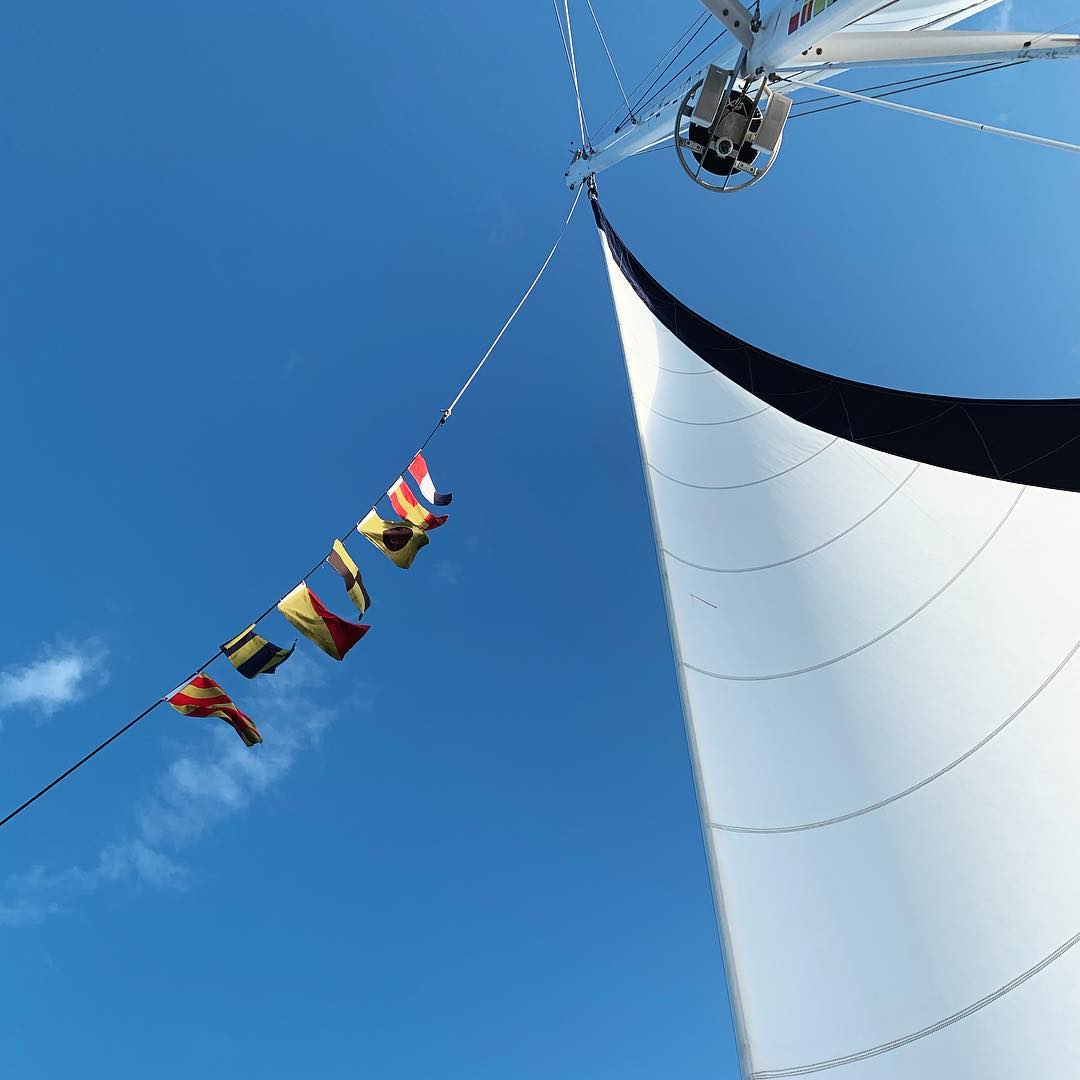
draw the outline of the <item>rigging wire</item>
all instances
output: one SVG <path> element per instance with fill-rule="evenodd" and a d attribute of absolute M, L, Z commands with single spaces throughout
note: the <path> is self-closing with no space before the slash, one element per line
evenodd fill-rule
<path fill-rule="evenodd" d="M 973 71 L 979 69 L 995 68 L 1001 65 L 1004 61 L 991 61 L 980 64 L 969 65 L 942 72 L 925 73 L 907 78 L 859 88 L 858 92 L 863 93 L 913 83 L 920 83 L 927 79 L 935 79 L 961 72 Z M 833 101 L 834 97 L 830 94 L 822 94 L 814 97 L 802 99 L 796 103 L 796 107 L 827 101 Z"/>
<path fill-rule="evenodd" d="M 646 74 L 642 76 L 630 91 L 628 96 L 633 97 L 650 77 L 667 61 L 669 68 L 693 40 L 710 18 L 710 14 L 706 11 L 701 13 L 668 49 Z M 601 133 L 620 111 L 621 107 L 617 106 L 594 133 L 596 138 Z M 630 117 L 630 113 L 626 112 L 615 129 L 619 130 Z"/>
<path fill-rule="evenodd" d="M 1031 40 L 1032 47 L 1038 42 L 1046 38 L 1050 37 L 1071 26 L 1080 22 L 1080 16 L 1075 16 L 1068 19 L 1047 31 L 1035 35 Z"/>
<path fill-rule="evenodd" d="M 660 71 L 642 94 L 635 106 L 635 112 L 640 112 L 646 101 L 651 99 L 650 95 L 656 85 L 667 73 L 684 51 L 708 23 L 712 15 L 708 15 L 700 24 L 692 36 L 674 58 Z M 670 84 L 666 84 L 656 93 L 662 93 L 663 89 Z M 676 79 L 681 72 L 676 74 Z"/>
<path fill-rule="evenodd" d="M 565 32 L 562 21 L 562 17 L 558 9 L 557 0 L 552 0 L 553 10 L 555 14 L 560 32 L 561 39 L 568 68 L 572 75 L 572 71 L 568 46 L 567 45 Z"/>
<path fill-rule="evenodd" d="M 558 236 L 536 274 L 482 357 L 448 407 L 442 410 L 438 420 L 417 451 L 421 453 L 450 418 L 454 409 L 479 373 L 537 285 L 557 251 L 567 231 L 583 190 L 583 186 L 578 189 Z M 167 700 L 165 695 L 155 701 L 102 742 L 0 820 L 0 827 L 4 826 L 135 726 Z M 186 677 L 178 686 L 185 685 L 202 672 L 223 653 L 220 646 L 213 654 Z M 277 607 L 276 601 L 249 624 L 255 627 Z M 355 519 L 342 532 L 339 538 L 343 541 L 350 537 L 356 526 Z M 322 566 L 325 556 L 301 577 L 301 582 L 311 576 Z M 400 478 L 407 470 L 407 465 L 396 474 Z M 381 499 L 381 495 L 372 506 L 373 511 Z"/>
<path fill-rule="evenodd" d="M 597 16 L 591 0 L 585 0 L 591 14 L 610 66 L 627 108 L 630 112 L 630 120 L 635 120 L 628 98 Z"/>
<path fill-rule="evenodd" d="M 552 0 L 553 9 L 558 23 L 561 38 L 577 106 L 582 149 L 586 148 L 586 127 L 583 109 L 578 88 L 575 66 L 560 12 L 558 8 L 557 0 Z"/>
<path fill-rule="evenodd" d="M 1012 129 L 1005 128 L 881 99 L 888 95 L 873 97 L 859 94 L 855 92 L 834 88 L 833 93 L 842 98 L 874 104 L 886 109 L 937 121 L 975 131 L 1023 141 L 1033 144 L 1080 154 L 1080 144 L 1050 138 Z"/>
<path fill-rule="evenodd" d="M 591 140 L 583 106 L 578 78 L 569 4 L 569 0 L 564 0 L 564 11 L 566 22 L 566 39 L 568 46 L 568 54 L 579 116 L 583 150 L 590 148 Z"/>
<path fill-rule="evenodd" d="M 989 73 L 1030 62 L 1026 60 L 1016 60 L 956 69 L 863 88 L 858 92 L 863 93 L 870 90 L 910 83 L 916 83 L 874 97 L 889 97 L 977 75 Z M 847 101 L 792 114 L 790 120 L 862 103 L 854 101 Z M 636 152 L 635 157 L 667 148 L 673 137 L 669 134 L 656 144 Z M 833 95 L 822 95 L 817 98 L 813 98 L 796 103 L 802 105 L 829 99 Z"/>
<path fill-rule="evenodd" d="M 663 94 L 665 90 L 669 87 L 685 72 L 707 52 L 727 33 L 726 28 L 717 35 L 689 61 L 646 100 L 635 105 L 636 112 L 640 113 L 649 107 L 649 105 Z"/>
<path fill-rule="evenodd" d="M 880 94 L 871 95 L 876 99 L 891 97 L 912 91 L 992 72 L 1027 63 L 1027 60 L 1016 60 L 992 65 L 981 65 L 976 68 L 963 68 L 926 78 L 918 84 Z M 792 114 L 791 120 L 861 103 L 857 101 L 846 101 Z M 816 101 L 824 98 L 811 99 Z M 894 84 L 880 84 L 885 86 Z"/>

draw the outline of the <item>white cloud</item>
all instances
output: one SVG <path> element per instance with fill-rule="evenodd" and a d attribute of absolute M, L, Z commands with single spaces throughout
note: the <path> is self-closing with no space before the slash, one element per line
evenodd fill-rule
<path fill-rule="evenodd" d="M 57 903 L 49 901 L 41 901 L 31 898 L 21 898 L 10 904 L 0 904 L 0 927 L 14 929 L 37 925 L 43 922 L 52 915 L 59 913 L 61 909 Z"/>
<path fill-rule="evenodd" d="M 0 671 L 0 710 L 22 707 L 35 708 L 47 716 L 85 695 L 92 680 L 102 683 L 107 677 L 104 669 L 105 651 L 102 645 L 94 640 L 77 645 L 64 644 L 53 647 L 41 659 L 25 665 Z"/>
<path fill-rule="evenodd" d="M 1003 31 L 1009 29 L 1013 7 L 1013 0 L 1006 0 L 997 7 L 995 29 L 999 31 Z"/>
<path fill-rule="evenodd" d="M 447 559 L 441 559 L 435 563 L 435 573 L 438 578 L 450 585 L 455 585 L 459 584 L 461 577 L 461 567 L 456 563 Z"/>
<path fill-rule="evenodd" d="M 100 848 L 96 863 L 87 868 L 73 867 L 53 873 L 38 865 L 23 873 L 9 876 L 4 885 L 9 899 L 0 902 L 0 927 L 12 928 L 33 925 L 64 910 L 61 901 L 121 881 L 137 881 L 160 887 L 183 889 L 190 887 L 189 872 L 174 857 L 223 820 L 230 819 L 283 778 L 303 752 L 317 745 L 325 728 L 334 720 L 335 710 L 315 702 L 312 695 L 324 682 L 322 667 L 303 654 L 297 654 L 271 678 L 264 678 L 251 685 L 243 704 L 257 722 L 265 742 L 249 750 L 222 721 L 198 719 L 189 722 L 214 726 L 201 733 L 206 742 L 197 750 L 175 759 L 159 778 L 151 796 L 138 808 L 131 831 Z M 359 709 L 370 708 L 370 702 L 354 700 L 349 703 Z"/>

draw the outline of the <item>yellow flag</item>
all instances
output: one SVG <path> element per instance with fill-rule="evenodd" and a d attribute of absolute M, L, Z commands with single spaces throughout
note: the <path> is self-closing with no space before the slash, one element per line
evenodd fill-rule
<path fill-rule="evenodd" d="M 342 578 L 348 594 L 362 616 L 371 604 L 371 599 L 363 584 L 360 572 L 341 540 L 335 540 L 331 552 L 326 561 Z"/>
<path fill-rule="evenodd" d="M 307 587 L 306 583 L 302 582 L 277 604 L 278 609 L 293 626 L 335 660 L 342 660 L 347 653 L 371 628 L 342 619 L 324 607 L 318 597 Z"/>
<path fill-rule="evenodd" d="M 428 534 L 419 526 L 410 522 L 392 522 L 381 518 L 374 509 L 357 525 L 357 531 L 380 550 L 399 567 L 406 569 L 410 567 L 418 551 L 429 542 Z"/>

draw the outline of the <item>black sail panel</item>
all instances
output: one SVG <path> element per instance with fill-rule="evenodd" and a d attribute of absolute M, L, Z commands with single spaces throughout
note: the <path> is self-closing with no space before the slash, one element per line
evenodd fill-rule
<path fill-rule="evenodd" d="M 636 293 L 664 327 L 713 368 L 772 407 L 820 431 L 897 456 L 966 473 L 1035 486 L 1080 492 L 1080 399 L 996 399 L 955 397 L 906 391 L 851 380 L 801 365 L 756 347 L 709 322 L 666 290 L 627 249 L 594 198 L 592 206 L 613 258 Z"/>

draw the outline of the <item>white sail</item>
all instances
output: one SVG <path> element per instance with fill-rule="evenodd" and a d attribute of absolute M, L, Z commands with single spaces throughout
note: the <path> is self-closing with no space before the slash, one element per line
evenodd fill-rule
<path fill-rule="evenodd" d="M 715 370 L 663 324 L 601 230 L 640 440 L 744 1073 L 758 1079 L 821 1074 L 870 1080 L 1080 1078 L 1080 778 L 1080 495 L 973 475 L 884 453 L 800 422 Z"/>

